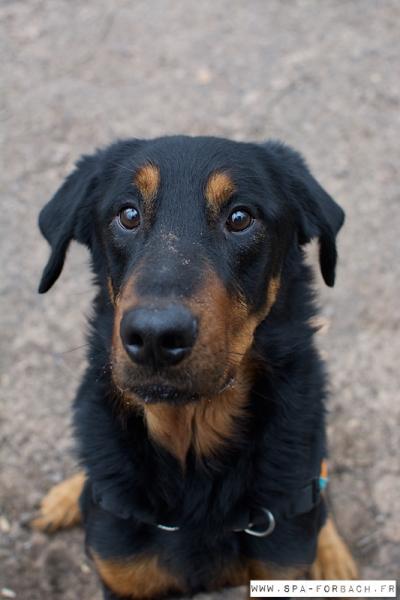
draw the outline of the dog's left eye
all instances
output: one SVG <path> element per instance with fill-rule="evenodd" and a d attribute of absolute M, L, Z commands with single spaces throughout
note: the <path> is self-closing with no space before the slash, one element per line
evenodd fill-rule
<path fill-rule="evenodd" d="M 118 217 L 119 224 L 125 229 L 131 230 L 135 229 L 139 226 L 141 221 L 139 211 L 135 207 L 131 206 L 130 207 L 126 207 L 120 210 Z"/>
<path fill-rule="evenodd" d="M 253 216 L 245 209 L 234 209 L 230 214 L 226 222 L 226 225 L 229 231 L 234 232 L 240 232 L 245 230 L 251 226 L 254 220 Z"/>

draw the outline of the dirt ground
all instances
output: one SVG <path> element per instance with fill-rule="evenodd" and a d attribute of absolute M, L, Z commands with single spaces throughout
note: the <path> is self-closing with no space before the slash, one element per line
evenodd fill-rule
<path fill-rule="evenodd" d="M 0 422 L 0 596 L 29 600 L 100 600 L 94 571 L 84 555 L 80 530 L 49 537 L 30 531 L 26 524 L 42 494 L 54 483 L 75 471 L 70 432 L 70 405 L 84 365 L 85 318 L 92 295 L 85 250 L 74 245 L 61 280 L 45 298 L 35 292 L 49 249 L 38 233 L 36 222 L 39 209 L 52 194 L 79 155 L 119 137 L 149 137 L 167 133 L 213 134 L 242 139 L 280 138 L 302 150 L 319 179 L 347 211 L 347 223 L 339 242 L 340 261 L 336 288 L 321 291 L 322 312 L 332 324 L 319 343 L 328 360 L 332 378 L 330 413 L 331 477 L 330 492 L 339 527 L 358 558 L 365 578 L 397 578 L 400 572 L 400 424 L 399 363 L 400 279 L 399 252 L 400 78 L 400 3 L 396 0 L 263 0 L 171 1 L 47 0 L 3 1 L 0 6 L 2 21 L 2 190 L 0 228 L 1 269 L 0 348 L 1 387 Z M 243 599 L 243 589 L 212 598 Z"/>

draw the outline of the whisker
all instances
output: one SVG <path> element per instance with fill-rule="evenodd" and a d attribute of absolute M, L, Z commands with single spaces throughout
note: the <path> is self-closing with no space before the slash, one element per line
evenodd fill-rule
<path fill-rule="evenodd" d="M 61 352 L 60 354 L 62 355 L 70 353 L 82 348 L 89 346 L 89 343 L 84 343 L 86 344 L 83 344 L 65 351 Z"/>

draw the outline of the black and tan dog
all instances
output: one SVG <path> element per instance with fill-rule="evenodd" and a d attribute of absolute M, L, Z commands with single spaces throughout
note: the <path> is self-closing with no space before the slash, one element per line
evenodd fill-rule
<path fill-rule="evenodd" d="M 313 238 L 318 238 L 320 267 L 326 284 L 334 284 L 336 257 L 335 238 L 345 214 L 316 181 L 297 152 L 275 141 L 261 145 L 214 138 L 183 137 L 123 141 L 82 160 L 40 215 L 40 229 L 51 245 L 51 255 L 40 284 L 40 292 L 46 292 L 60 275 L 70 240 L 74 239 L 90 248 L 98 292 L 94 303 L 87 371 L 74 404 L 74 425 L 83 472 L 53 489 L 43 502 L 35 527 L 53 530 L 83 520 L 87 544 L 108 598 L 150 599 L 249 583 L 249 578 L 294 578 L 306 575 L 330 579 L 355 577 L 355 565 L 329 517 L 321 494 L 320 469 L 326 454 L 324 414 L 326 391 L 324 369 L 313 342 L 315 312 L 311 273 L 304 261 L 303 246 Z"/>

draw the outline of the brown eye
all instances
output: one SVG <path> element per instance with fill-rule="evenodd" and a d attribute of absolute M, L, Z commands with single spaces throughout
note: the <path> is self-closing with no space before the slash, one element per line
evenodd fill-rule
<path fill-rule="evenodd" d="M 248 228 L 252 224 L 254 219 L 250 213 L 243 209 L 235 209 L 229 216 L 226 223 L 228 229 L 233 232 L 239 232 L 243 231 Z"/>
<path fill-rule="evenodd" d="M 140 224 L 141 218 L 140 220 L 140 215 L 137 209 L 133 207 L 124 207 L 119 213 L 119 222 L 121 226 L 125 229 L 131 230 L 137 228 Z"/>

